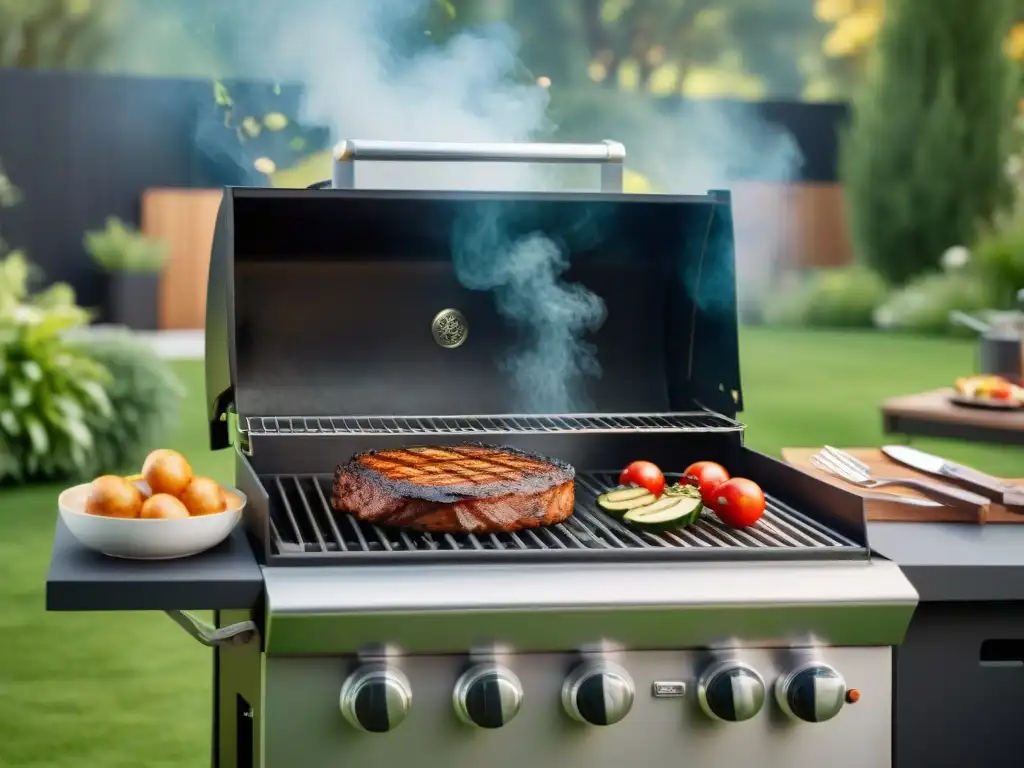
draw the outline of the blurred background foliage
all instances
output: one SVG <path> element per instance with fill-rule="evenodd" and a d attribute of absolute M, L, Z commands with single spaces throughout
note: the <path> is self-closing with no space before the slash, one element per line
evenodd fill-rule
<path fill-rule="evenodd" d="M 525 65 L 536 75 L 559 85 L 562 92 L 594 84 L 623 91 L 764 99 L 834 100 L 848 97 L 863 72 L 884 14 L 884 0 L 565 0 L 544 3 L 534 0 L 435 0 L 424 34 L 441 41 L 468 25 L 505 21 L 519 34 Z M 0 67 L 67 69 L 158 75 L 228 78 L 246 74 L 232 71 L 232 20 L 239 9 L 234 4 L 195 0 L 0 0 Z M 1024 25 L 1017 25 L 1006 44 L 1016 59 L 1024 58 Z M 288 0 L 293 14 L 310 13 L 320 0 Z"/>
<path fill-rule="evenodd" d="M 1024 125 L 1002 126 L 1000 116 L 1023 104 L 1024 0 L 982 0 L 985 6 L 1006 4 L 1012 18 L 979 46 L 990 50 L 998 39 L 1010 74 L 977 56 L 968 67 L 965 33 L 955 14 L 970 14 L 982 4 L 954 0 L 435 0 L 418 0 L 429 8 L 425 19 L 410 30 L 412 46 L 444 42 L 468 27 L 502 23 L 517 33 L 525 76 L 551 91 L 551 112 L 567 138 L 613 111 L 619 120 L 641 119 L 654 97 L 673 96 L 816 102 L 852 102 L 854 131 L 846 136 L 841 183 L 845 186 L 858 262 L 827 273 L 796 276 L 792 295 L 773 294 L 771 301 L 788 306 L 775 314 L 779 322 L 940 330 L 947 309 L 1010 305 L 1024 275 Z M 73 0 L 0 0 L 0 67 L 203 78 L 211 81 L 211 108 L 219 118 L 207 124 L 236 138 L 224 163 L 250 172 L 235 182 L 300 186 L 327 175 L 326 135 L 304 124 L 279 91 L 249 94 L 231 84 L 252 75 L 239 67 L 258 53 L 241 29 L 239 13 L 285 12 L 318 23 L 326 6 L 336 10 L 343 0 Z M 903 23 L 901 34 L 919 42 L 919 71 L 896 84 L 901 44 L 884 45 L 887 29 L 894 29 L 896 11 L 914 5 L 917 22 Z M 948 103 L 939 104 L 919 81 L 932 56 L 944 57 Z M 632 172 L 625 183 L 629 192 L 661 187 L 650 163 L 640 163 L 648 177 Z M 969 255 L 963 272 L 942 269 L 943 250 L 961 246 Z M 1013 82 L 1003 111 L 993 87 L 1006 76 Z M 978 175 L 985 177 L 974 205 L 963 205 L 962 188 L 979 189 Z M 993 73 L 986 88 L 967 68 Z M 980 41 L 987 33 L 980 22 L 973 25 Z M 914 174 L 899 171 L 913 159 Z M 982 144 L 990 150 L 976 163 Z"/>

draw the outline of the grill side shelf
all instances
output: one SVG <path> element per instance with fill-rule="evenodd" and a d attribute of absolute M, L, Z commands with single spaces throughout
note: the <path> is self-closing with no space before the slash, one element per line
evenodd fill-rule
<path fill-rule="evenodd" d="M 267 518 L 268 556 L 270 564 L 304 564 L 349 562 L 452 561 L 505 559 L 549 561 L 558 559 L 631 560 L 666 559 L 703 560 L 761 560 L 848 559 L 864 557 L 866 551 L 852 541 L 831 532 L 778 501 L 770 498 L 765 516 L 756 526 L 742 530 L 729 529 L 707 514 L 691 527 L 658 533 L 634 529 L 600 511 L 595 501 L 598 494 L 615 485 L 616 477 L 612 472 L 577 474 L 575 514 L 562 524 L 504 534 L 427 534 L 375 526 L 357 520 L 354 516 L 335 512 L 330 508 L 331 475 L 264 475 L 260 479 L 266 491 L 269 505 Z"/>

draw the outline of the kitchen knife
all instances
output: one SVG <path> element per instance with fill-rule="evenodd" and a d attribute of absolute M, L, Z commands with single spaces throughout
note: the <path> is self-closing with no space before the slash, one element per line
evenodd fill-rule
<path fill-rule="evenodd" d="M 897 462 L 922 472 L 951 480 L 964 487 L 1008 507 L 1024 507 L 1024 487 L 1009 484 L 1000 479 L 971 468 L 916 449 L 908 446 L 883 446 L 881 450 L 884 455 Z"/>

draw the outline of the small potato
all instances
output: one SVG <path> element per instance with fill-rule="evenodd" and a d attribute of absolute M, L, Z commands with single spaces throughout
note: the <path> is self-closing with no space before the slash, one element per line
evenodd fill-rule
<path fill-rule="evenodd" d="M 242 497 L 237 494 L 225 489 L 223 490 L 225 501 L 225 510 L 235 510 L 240 509 L 243 505 Z"/>
<path fill-rule="evenodd" d="M 85 507 L 86 514 L 109 517 L 128 518 L 138 518 L 144 501 L 141 491 L 122 477 L 109 475 L 98 477 L 91 485 Z"/>
<path fill-rule="evenodd" d="M 180 500 L 168 494 L 154 494 L 142 506 L 140 517 L 144 519 L 184 519 L 189 517 L 189 511 Z"/>
<path fill-rule="evenodd" d="M 159 449 L 149 454 L 143 465 L 142 474 L 154 494 L 167 494 L 179 497 L 189 484 L 192 478 L 192 470 L 188 462 L 180 453 L 167 449 Z"/>
<path fill-rule="evenodd" d="M 219 483 L 207 477 L 195 476 L 179 497 L 191 515 L 198 516 L 216 514 L 226 509 L 226 500 L 224 492 Z"/>

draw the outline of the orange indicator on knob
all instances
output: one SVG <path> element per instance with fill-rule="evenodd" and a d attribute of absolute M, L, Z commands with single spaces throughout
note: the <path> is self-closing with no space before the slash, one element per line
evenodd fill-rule
<path fill-rule="evenodd" d="M 846 694 L 846 703 L 852 704 L 856 703 L 860 700 L 861 694 L 858 689 L 849 689 Z"/>

